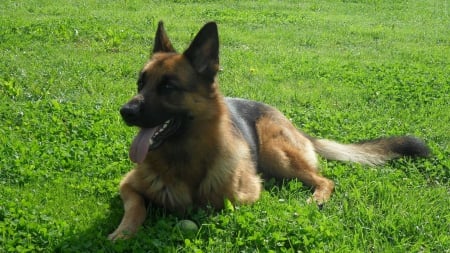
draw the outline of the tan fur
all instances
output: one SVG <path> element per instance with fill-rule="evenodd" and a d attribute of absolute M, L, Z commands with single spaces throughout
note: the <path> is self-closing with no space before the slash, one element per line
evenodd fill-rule
<path fill-rule="evenodd" d="M 225 199 L 235 204 L 255 202 L 259 198 L 262 187 L 260 176 L 291 179 L 296 178 L 315 190 L 311 201 L 321 205 L 331 197 L 335 183 L 319 174 L 316 152 L 330 159 L 359 162 L 374 165 L 402 155 L 425 157 L 429 154 L 429 149 L 422 141 L 413 137 L 399 137 L 383 138 L 355 144 L 343 144 L 328 140 L 315 139 L 298 131 L 290 121 L 277 110 L 266 105 L 248 101 L 235 104 L 246 108 L 236 108 L 221 95 L 215 78 L 218 68 L 218 38 L 216 25 L 212 23 L 205 25 L 188 48 L 183 54 L 176 54 L 160 22 L 156 36 L 152 57 L 144 67 L 138 81 L 139 93 L 121 108 L 121 113 L 127 123 L 148 129 L 154 129 L 171 117 L 185 116 L 185 128 L 180 135 L 149 151 L 145 150 L 137 160 L 138 165 L 125 176 L 120 185 L 120 195 L 124 203 L 125 212 L 121 222 L 117 229 L 109 235 L 109 239 L 127 238 L 135 234 L 146 218 L 146 201 L 176 212 L 183 213 L 189 208 L 210 206 L 217 209 L 223 208 Z M 168 82 L 171 86 L 164 92 L 160 91 Z M 245 120 L 247 125 L 239 126 L 239 120 Z"/>
<path fill-rule="evenodd" d="M 258 199 L 261 189 L 261 180 L 255 170 L 249 170 L 253 165 L 251 161 L 248 144 L 233 133 L 228 115 L 222 97 L 218 96 L 208 103 L 208 110 L 216 112 L 214 117 L 209 114 L 196 120 L 197 124 L 190 133 L 190 138 L 185 141 L 182 147 L 165 146 L 148 154 L 144 163 L 139 165 L 125 176 L 121 183 L 120 192 L 125 205 L 125 213 L 120 225 L 109 237 L 110 239 L 127 238 L 135 233 L 144 220 L 146 215 L 144 203 L 148 200 L 155 204 L 182 214 L 188 207 L 209 205 L 217 209 L 223 208 L 225 199 L 229 199 L 234 203 L 252 203 Z M 189 156 L 188 160 L 175 161 L 169 165 L 167 162 L 184 156 Z M 189 154 L 183 154 L 187 149 Z"/>
<path fill-rule="evenodd" d="M 260 164 L 261 168 L 267 175 L 279 178 L 298 178 L 307 185 L 315 189 L 312 201 L 322 204 L 329 199 L 334 188 L 334 183 L 320 175 L 318 171 L 318 162 L 312 142 L 295 129 L 295 127 L 279 112 L 275 110 L 269 115 L 259 120 L 256 126 L 260 143 Z"/>

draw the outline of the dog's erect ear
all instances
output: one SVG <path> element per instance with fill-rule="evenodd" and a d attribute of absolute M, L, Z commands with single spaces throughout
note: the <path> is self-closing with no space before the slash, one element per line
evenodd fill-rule
<path fill-rule="evenodd" d="M 219 68 L 219 42 L 217 26 L 215 22 L 210 22 L 205 25 L 198 33 L 192 42 L 189 47 L 184 53 L 185 57 L 189 60 L 196 71 L 200 74 L 213 80 Z"/>
<path fill-rule="evenodd" d="M 174 52 L 176 51 L 173 47 L 171 42 L 167 35 L 166 30 L 165 32 L 164 26 L 162 21 L 159 21 L 158 26 L 155 37 L 153 52 L 153 53 L 162 52 Z"/>

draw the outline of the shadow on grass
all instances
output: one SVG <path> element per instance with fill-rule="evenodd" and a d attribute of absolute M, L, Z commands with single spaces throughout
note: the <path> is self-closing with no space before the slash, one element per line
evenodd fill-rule
<path fill-rule="evenodd" d="M 136 236 L 128 240 L 119 240 L 113 243 L 107 239 L 108 234 L 112 233 L 119 224 L 123 214 L 123 205 L 120 197 L 115 197 L 110 200 L 110 213 L 104 218 L 93 220 L 92 225 L 87 229 L 83 231 L 72 230 L 70 235 L 55 247 L 54 252 L 164 252 L 173 251 L 176 249 L 181 249 L 184 245 L 184 238 L 194 238 L 195 235 L 183 233 L 176 225 L 180 219 L 187 218 L 196 221 L 198 225 L 202 223 L 210 216 L 207 212 L 199 210 L 191 212 L 185 216 L 176 216 L 160 208 L 151 208 L 143 227 L 138 232 Z"/>
<path fill-rule="evenodd" d="M 113 228 L 113 223 L 120 221 L 120 211 L 123 206 L 119 197 L 115 197 L 110 200 L 110 205 L 111 211 L 105 218 L 99 219 L 92 219 L 93 223 L 89 228 L 83 231 L 71 230 L 71 234 L 56 246 L 54 252 L 113 252 L 115 248 L 113 244 L 106 239 L 107 236 Z"/>

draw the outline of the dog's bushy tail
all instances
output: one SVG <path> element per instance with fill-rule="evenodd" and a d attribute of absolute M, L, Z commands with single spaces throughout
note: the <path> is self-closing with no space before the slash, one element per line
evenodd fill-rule
<path fill-rule="evenodd" d="M 313 140 L 314 146 L 317 153 L 327 159 L 334 160 L 355 162 L 358 163 L 370 165 L 379 165 L 384 163 L 389 160 L 404 156 L 415 157 L 428 157 L 430 154 L 430 150 L 422 140 L 411 136 L 400 136 L 398 137 L 390 137 L 364 141 L 352 144 L 344 144 L 325 139 L 317 139 Z"/>

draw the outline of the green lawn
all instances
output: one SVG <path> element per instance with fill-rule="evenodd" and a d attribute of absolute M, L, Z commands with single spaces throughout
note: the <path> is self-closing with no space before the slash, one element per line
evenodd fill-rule
<path fill-rule="evenodd" d="M 140 1 L 136 0 L 98 1 L 2 0 L 0 8 L 0 252 L 321 252 L 450 252 L 450 22 L 448 1 L 431 0 L 391 1 L 315 1 Z M 218 21 L 221 44 L 221 71 L 219 78 L 223 93 L 228 96 L 237 96 L 266 102 L 279 108 L 300 128 L 311 135 L 348 142 L 381 136 L 409 134 L 423 138 L 433 150 L 433 158 L 422 160 L 402 159 L 377 168 L 321 160 L 322 173 L 336 182 L 336 192 L 323 210 L 305 203 L 311 192 L 296 181 L 282 183 L 268 182 L 260 201 L 253 205 L 220 212 L 193 211 L 188 218 L 202 225 L 197 233 L 185 233 L 175 226 L 179 218 L 161 210 L 154 210 L 136 238 L 112 244 L 105 238 L 119 223 L 123 210 L 118 191 L 119 180 L 133 166 L 128 157 L 128 147 L 137 130 L 124 125 L 117 110 L 135 91 L 137 73 L 149 55 L 157 22 L 163 20 L 177 50 L 186 48 L 193 36 L 206 21 Z"/>

